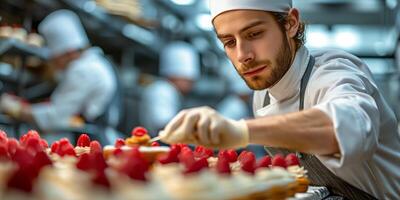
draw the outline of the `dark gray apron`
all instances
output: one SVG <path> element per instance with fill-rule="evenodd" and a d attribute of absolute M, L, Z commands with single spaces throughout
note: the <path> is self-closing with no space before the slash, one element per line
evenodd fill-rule
<path fill-rule="evenodd" d="M 319 161 L 319 159 L 312 155 L 300 153 L 302 154 L 299 154 L 301 165 L 305 167 L 308 171 L 308 176 L 311 182 L 311 185 L 316 185 L 323 186 L 327 187 L 332 195 L 339 195 L 344 197 L 344 199 L 355 199 L 359 200 L 370 199 L 376 199 L 376 198 L 365 192 L 355 187 L 338 177 L 334 174 Z M 308 83 L 313 67 L 315 63 L 315 58 L 311 56 L 305 72 L 303 76 L 301 81 L 300 92 L 300 96 L 299 111 L 303 110 L 304 106 L 304 99 L 306 87 Z M 286 155 L 294 152 L 286 149 L 265 147 L 266 151 L 272 156 L 276 154 L 281 154 Z M 268 92 L 267 93 L 264 100 L 264 107 L 270 104 L 270 100 Z"/>

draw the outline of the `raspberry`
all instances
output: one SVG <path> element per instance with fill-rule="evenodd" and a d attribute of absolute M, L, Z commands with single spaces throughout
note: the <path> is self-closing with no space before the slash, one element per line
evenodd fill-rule
<path fill-rule="evenodd" d="M 78 139 L 77 144 L 76 146 L 83 147 L 89 147 L 90 145 L 91 140 L 89 136 L 86 134 L 81 134 Z"/>
<path fill-rule="evenodd" d="M 12 156 L 12 160 L 17 163 L 20 167 L 25 167 L 29 168 L 30 167 L 32 163 L 33 155 L 27 152 L 24 148 L 20 147 L 19 146 L 16 150 L 15 154 Z"/>
<path fill-rule="evenodd" d="M 247 151 L 243 151 L 238 157 L 237 159 L 240 163 L 245 162 L 247 162 L 247 160 L 250 160 L 255 162 L 256 158 L 254 154 L 254 153 Z"/>
<path fill-rule="evenodd" d="M 212 149 L 209 149 L 202 146 L 197 146 L 195 149 L 194 153 L 194 157 L 198 159 L 201 158 L 205 157 L 208 158 L 212 156 L 214 155 L 212 154 L 214 154 Z"/>
<path fill-rule="evenodd" d="M 242 151 L 239 155 L 237 159 L 239 161 L 239 163 L 248 152 L 249 154 L 249 151 Z"/>
<path fill-rule="evenodd" d="M 117 148 L 113 151 L 113 155 L 117 157 L 123 154 L 123 150 L 121 148 Z"/>
<path fill-rule="evenodd" d="M 180 153 L 181 149 L 181 146 L 176 144 L 174 144 L 170 146 L 171 150 L 173 150 L 177 152 L 178 153 Z"/>
<path fill-rule="evenodd" d="M 149 164 L 147 162 L 144 158 L 142 158 L 141 153 L 139 156 L 135 154 L 137 153 L 131 153 L 128 157 L 125 162 L 120 169 L 120 173 L 121 172 L 127 175 L 131 178 L 135 180 L 147 181 L 146 180 L 146 174 L 149 168 Z"/>
<path fill-rule="evenodd" d="M 19 145 L 18 141 L 14 138 L 10 138 L 7 143 L 7 147 L 9 155 L 14 155 L 16 151 L 16 150 Z"/>
<path fill-rule="evenodd" d="M 44 151 L 42 151 L 37 153 L 33 160 L 33 165 L 36 169 L 38 172 L 45 166 L 52 165 L 52 161 L 50 159 Z"/>
<path fill-rule="evenodd" d="M 61 138 L 59 141 L 60 146 L 69 145 L 71 145 L 72 147 L 72 145 L 68 139 L 69 138 Z"/>
<path fill-rule="evenodd" d="M 33 155 L 37 155 L 35 154 L 44 150 L 44 149 L 40 143 L 40 139 L 35 137 L 30 137 L 32 138 L 28 138 L 26 142 L 26 150 Z"/>
<path fill-rule="evenodd" d="M 221 159 L 219 158 L 223 158 L 229 161 L 229 157 L 228 159 L 229 156 L 226 150 L 220 150 L 218 154 L 218 158 Z"/>
<path fill-rule="evenodd" d="M 116 148 L 120 148 L 125 145 L 125 141 L 123 139 L 119 138 L 115 141 L 114 147 L 115 145 Z"/>
<path fill-rule="evenodd" d="M 58 141 L 54 142 L 51 146 L 51 152 L 53 153 L 57 153 L 58 149 L 59 149 L 60 143 L 61 142 Z"/>
<path fill-rule="evenodd" d="M 139 137 L 144 135 L 148 133 L 148 131 L 143 127 L 138 127 L 134 128 L 131 132 L 132 137 L 133 136 L 137 136 Z"/>
<path fill-rule="evenodd" d="M 161 155 L 157 157 L 157 161 L 162 164 L 176 163 L 179 162 L 177 150 L 175 149 L 176 150 L 171 149 L 168 153 L 164 154 L 161 154 Z"/>
<path fill-rule="evenodd" d="M 95 141 L 90 142 L 90 153 L 98 152 L 102 153 L 102 149 L 101 145 L 98 141 L 94 140 Z"/>
<path fill-rule="evenodd" d="M 4 144 L 0 144 L 0 160 L 8 160 L 9 158 L 9 153 L 6 145 Z"/>
<path fill-rule="evenodd" d="M 287 155 L 285 159 L 286 163 L 287 166 L 300 165 L 300 162 L 298 158 L 294 153 L 291 153 Z"/>
<path fill-rule="evenodd" d="M 93 152 L 95 153 L 90 153 L 92 164 L 92 168 L 96 170 L 97 171 L 104 171 L 108 166 L 103 156 L 102 152 Z"/>
<path fill-rule="evenodd" d="M 229 162 L 236 162 L 238 157 L 238 156 L 235 150 L 231 149 L 232 150 L 227 150 L 228 158 L 229 158 Z"/>
<path fill-rule="evenodd" d="M 76 156 L 76 154 L 73 146 L 70 143 L 62 146 L 61 144 L 60 147 L 58 150 L 58 154 L 61 156 L 65 156 L 67 155 L 72 156 Z"/>
<path fill-rule="evenodd" d="M 271 164 L 271 157 L 267 155 L 263 157 L 258 161 L 257 166 L 257 168 L 268 168 Z"/>
<path fill-rule="evenodd" d="M 218 160 L 216 166 L 217 172 L 220 174 L 230 174 L 231 172 L 229 161 L 228 159 L 224 158 L 218 158 Z"/>
<path fill-rule="evenodd" d="M 190 148 L 186 147 L 184 147 L 181 151 L 181 152 L 178 157 L 180 162 L 184 164 L 186 166 L 191 165 L 195 160 L 194 155 Z"/>
<path fill-rule="evenodd" d="M 202 158 L 198 160 L 190 163 L 188 163 L 184 166 L 186 166 L 186 169 L 184 173 L 187 174 L 188 174 L 200 171 L 205 168 L 208 168 L 208 163 L 207 158 Z"/>
<path fill-rule="evenodd" d="M 41 139 L 40 142 L 41 145 L 44 149 L 49 147 L 48 143 L 45 139 Z"/>
<path fill-rule="evenodd" d="M 8 139 L 7 135 L 4 131 L 0 130 L 0 145 L 3 144 L 7 144 L 8 140 Z"/>
<path fill-rule="evenodd" d="M 256 159 L 254 153 L 246 151 L 244 151 L 239 155 L 238 160 L 240 162 L 242 170 L 252 174 L 254 174 L 254 172 L 256 168 Z"/>
<path fill-rule="evenodd" d="M 151 143 L 151 146 L 156 147 L 156 146 L 160 146 L 161 145 L 157 142 L 155 141 Z"/>
<path fill-rule="evenodd" d="M 5 131 L 1 130 L 0 131 L 0 137 L 7 138 L 8 138 L 7 133 Z"/>
<path fill-rule="evenodd" d="M 82 154 L 78 159 L 78 162 L 76 163 L 76 167 L 81 170 L 86 171 L 90 169 L 91 169 L 91 163 L 90 158 L 88 153 L 86 153 Z"/>
<path fill-rule="evenodd" d="M 285 158 L 280 154 L 278 154 L 274 156 L 272 160 L 272 166 L 277 167 L 281 167 L 285 168 L 287 167 L 286 164 Z"/>

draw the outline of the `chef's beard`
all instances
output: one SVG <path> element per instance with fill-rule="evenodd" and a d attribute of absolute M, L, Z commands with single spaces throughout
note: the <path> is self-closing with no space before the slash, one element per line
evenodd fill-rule
<path fill-rule="evenodd" d="M 287 38 L 284 34 L 282 44 L 278 53 L 276 62 L 278 66 L 272 66 L 272 62 L 269 60 L 265 60 L 255 61 L 247 65 L 242 65 L 240 68 L 242 72 L 257 67 L 262 66 L 266 66 L 268 67 L 264 70 L 268 70 L 270 74 L 269 77 L 265 77 L 266 74 L 253 76 L 247 79 L 237 68 L 235 68 L 242 78 L 246 83 L 251 90 L 261 90 L 272 87 L 274 85 L 282 78 L 291 66 L 292 58 L 292 54 L 290 50 L 290 46 Z"/>

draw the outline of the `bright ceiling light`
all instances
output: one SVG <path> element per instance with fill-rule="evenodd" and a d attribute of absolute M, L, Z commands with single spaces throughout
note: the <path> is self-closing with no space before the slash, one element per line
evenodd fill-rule
<path fill-rule="evenodd" d="M 171 0 L 174 4 L 179 5 L 191 5 L 196 1 L 194 0 Z"/>
<path fill-rule="evenodd" d="M 312 48 L 321 48 L 329 46 L 329 40 L 328 35 L 326 32 L 318 31 L 312 32 L 314 31 L 310 31 L 307 35 L 307 45 Z"/>
<path fill-rule="evenodd" d="M 339 47 L 346 49 L 352 49 L 356 48 L 359 44 L 360 40 L 358 35 L 353 31 L 349 30 L 342 30 L 344 31 L 338 30 L 334 35 L 334 40 L 336 45 Z"/>
<path fill-rule="evenodd" d="M 197 26 L 203 30 L 209 31 L 213 30 L 213 26 L 211 22 L 211 16 L 212 15 L 203 13 L 198 15 L 197 15 L 195 19 L 196 23 Z"/>
<path fill-rule="evenodd" d="M 305 30 L 307 30 L 306 37 L 306 46 L 310 48 L 320 48 L 329 47 L 331 44 L 329 37 L 330 39 L 330 33 L 325 25 L 310 25 L 308 29 Z"/>

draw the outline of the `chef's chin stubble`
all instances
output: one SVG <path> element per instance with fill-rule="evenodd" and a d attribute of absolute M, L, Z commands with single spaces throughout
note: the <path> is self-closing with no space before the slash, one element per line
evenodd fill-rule
<path fill-rule="evenodd" d="M 276 60 L 277 66 L 272 66 L 272 61 L 267 61 L 259 62 L 255 61 L 256 64 L 250 64 L 255 67 L 258 66 L 267 65 L 270 71 L 271 75 L 267 78 L 263 76 L 254 76 L 248 79 L 243 76 L 243 74 L 239 73 L 248 86 L 250 88 L 254 90 L 260 90 L 268 88 L 275 84 L 283 77 L 290 67 L 292 56 L 290 49 L 289 43 L 287 38 L 283 34 L 282 44 L 278 53 Z M 253 67 L 241 67 L 246 70 Z"/>

